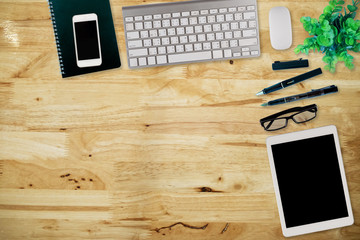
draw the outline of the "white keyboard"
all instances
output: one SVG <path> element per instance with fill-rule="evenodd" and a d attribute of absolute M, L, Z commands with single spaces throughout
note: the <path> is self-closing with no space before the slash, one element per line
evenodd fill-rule
<path fill-rule="evenodd" d="M 260 56 L 260 48 L 257 5 L 256 0 L 197 0 L 193 1 L 166 3 L 123 7 L 123 15 L 129 68 L 138 68 L 208 61 L 256 57 Z"/>

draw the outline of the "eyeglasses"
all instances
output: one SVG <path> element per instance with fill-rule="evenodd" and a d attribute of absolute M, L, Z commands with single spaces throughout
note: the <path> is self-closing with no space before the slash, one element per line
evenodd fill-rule
<path fill-rule="evenodd" d="M 280 112 L 264 118 L 260 120 L 260 124 L 263 126 L 266 131 L 273 131 L 281 129 L 286 127 L 289 119 L 291 119 L 296 123 L 303 123 L 311 120 L 315 118 L 316 116 L 317 110 L 317 106 L 316 104 L 312 104 L 304 107 L 296 107 Z M 295 113 L 289 116 L 283 116 L 291 113 Z"/>

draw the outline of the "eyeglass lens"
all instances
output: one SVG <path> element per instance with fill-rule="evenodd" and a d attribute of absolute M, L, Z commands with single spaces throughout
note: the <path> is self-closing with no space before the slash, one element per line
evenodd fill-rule
<path fill-rule="evenodd" d="M 270 131 L 277 130 L 283 128 L 287 126 L 287 118 L 285 117 L 283 118 L 278 118 L 264 122 L 264 126 L 266 130 Z M 291 118 L 294 122 L 299 123 L 301 123 L 306 122 L 315 118 L 316 116 L 316 110 L 314 109 L 309 109 L 311 110 L 304 111 L 294 115 Z"/>
<path fill-rule="evenodd" d="M 310 120 L 316 117 L 316 112 L 313 110 L 307 110 L 309 111 L 305 111 L 297 114 L 292 117 L 293 120 L 297 123 L 302 123 Z"/>

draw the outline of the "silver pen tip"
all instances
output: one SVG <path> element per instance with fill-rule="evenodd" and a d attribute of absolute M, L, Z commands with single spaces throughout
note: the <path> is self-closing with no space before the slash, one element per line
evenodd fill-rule
<path fill-rule="evenodd" d="M 264 92 L 262 91 L 259 92 L 255 95 L 259 96 L 264 94 Z"/>

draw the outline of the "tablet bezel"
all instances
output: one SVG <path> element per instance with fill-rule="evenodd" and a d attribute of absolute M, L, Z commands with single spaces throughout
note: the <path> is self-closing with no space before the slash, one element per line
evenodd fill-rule
<path fill-rule="evenodd" d="M 276 197 L 280 219 L 283 235 L 287 237 L 310 233 L 320 231 L 336 228 L 352 225 L 354 221 L 348 189 L 343 162 L 339 140 L 337 131 L 336 126 L 332 125 L 323 127 L 285 134 L 271 137 L 267 138 L 266 142 L 271 171 Z M 290 142 L 305 139 L 317 137 L 326 135 L 330 135 L 331 133 L 334 137 L 335 144 L 342 181 L 346 203 L 347 208 L 349 216 L 342 218 L 304 225 L 293 227 L 286 227 L 285 221 L 277 178 L 274 162 L 272 150 L 272 145 Z"/>

